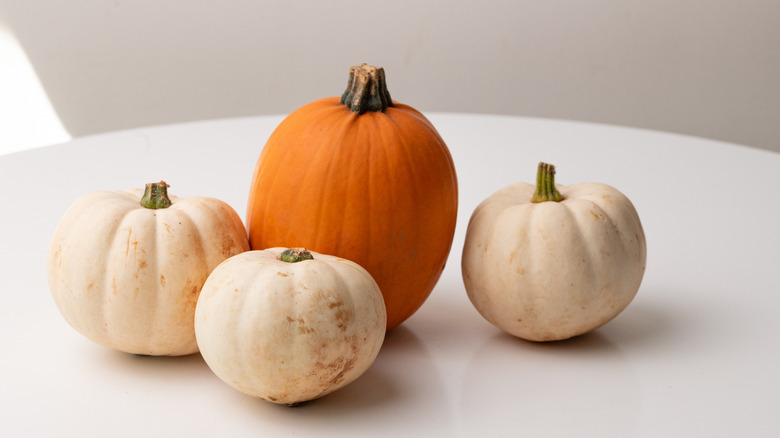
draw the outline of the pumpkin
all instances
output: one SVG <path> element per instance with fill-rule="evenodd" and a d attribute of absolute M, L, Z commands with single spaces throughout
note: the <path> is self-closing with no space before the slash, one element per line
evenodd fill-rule
<path fill-rule="evenodd" d="M 640 287 L 646 264 L 646 240 L 638 214 L 629 199 L 616 189 L 606 184 L 590 183 L 557 186 L 554 179 L 555 167 L 541 162 L 537 172 L 537 184 L 516 183 L 498 191 L 486 199 L 475 209 L 468 225 L 462 256 L 462 276 L 469 299 L 482 316 L 494 325 L 515 336 L 532 341 L 561 340 L 589 332 L 610 321 L 629 305 Z"/>
<path fill-rule="evenodd" d="M 364 373 L 374 361 L 384 341 L 386 316 L 382 295 L 370 274 L 357 264 L 348 260 L 299 248 L 273 248 L 242 253 L 227 260 L 215 269 L 206 282 L 198 301 L 195 317 L 195 329 L 202 356 L 210 368 L 220 379 L 241 392 L 279 404 L 293 405 L 326 395 L 352 382 Z"/>
<path fill-rule="evenodd" d="M 229 257 L 248 250 L 246 231 L 237 213 L 227 204 L 217 199 L 198 197 L 178 198 L 167 194 L 167 183 L 148 183 L 145 190 L 113 191 L 94 192 L 81 197 L 67 210 L 55 230 L 47 260 L 48 283 L 56 305 L 67 322 L 79 332 L 94 342 L 124 352 L 148 355 L 185 355 L 198 351 L 194 330 L 194 313 L 198 295 L 212 269 Z"/>
<path fill-rule="evenodd" d="M 422 114 L 411 107 L 391 100 L 387 89 L 383 69 L 364 65 L 351 68 L 347 88 L 341 97 L 324 98 L 303 106 L 284 119 L 269 138 L 259 157 L 251 184 L 246 221 L 251 249 L 260 249 L 278 246 L 298 246 L 352 260 L 366 269 L 377 282 L 384 296 L 388 317 L 388 329 L 399 325 L 416 311 L 428 297 L 441 275 L 452 244 L 457 216 L 457 177 L 450 152 L 435 128 Z"/>

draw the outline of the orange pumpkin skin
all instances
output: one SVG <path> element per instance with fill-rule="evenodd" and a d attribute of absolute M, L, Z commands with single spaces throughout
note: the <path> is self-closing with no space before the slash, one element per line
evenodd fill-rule
<path fill-rule="evenodd" d="M 357 262 L 373 276 L 383 294 L 387 311 L 387 329 L 400 325 L 424 303 L 441 275 L 452 244 L 457 214 L 457 178 L 452 158 L 447 147 L 431 123 L 419 112 L 411 107 L 395 102 L 383 111 L 355 114 L 335 96 L 313 102 L 293 112 L 273 132 L 261 153 L 255 170 L 248 203 L 247 223 L 250 245 L 253 249 L 287 246 L 305 247 L 315 251 L 339 256 Z"/>

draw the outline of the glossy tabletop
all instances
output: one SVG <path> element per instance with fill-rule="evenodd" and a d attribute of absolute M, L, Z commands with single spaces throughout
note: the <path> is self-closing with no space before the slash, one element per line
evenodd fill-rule
<path fill-rule="evenodd" d="M 0 157 L 0 269 L 0 428 L 3 436 L 126 437 L 155 436 L 392 437 L 406 436 L 481 437 L 704 437 L 769 436 L 780 430 L 780 379 L 776 378 L 780 365 L 780 199 L 774 191 L 780 184 L 780 154 L 697 138 L 613 126 L 516 117 L 436 113 L 428 115 L 452 151 L 459 179 L 460 199 L 458 224 L 450 256 L 441 280 L 421 309 L 401 326 L 389 332 L 375 364 L 355 382 L 333 394 L 291 409 L 241 394 L 217 379 L 198 354 L 178 358 L 133 356 L 95 345 L 72 329 L 59 314 L 48 291 L 45 260 L 51 235 L 65 209 L 80 196 L 91 191 L 135 188 L 164 179 L 176 196 L 210 196 L 224 200 L 244 217 L 252 171 L 261 148 L 282 117 L 254 117 L 145 128 L 87 137 L 63 144 Z M 613 321 L 589 334 L 566 341 L 540 344 L 513 338 L 484 321 L 469 302 L 460 276 L 460 260 L 468 218 L 479 202 L 498 189 L 518 181 L 533 182 L 538 161 L 556 164 L 558 183 L 603 182 L 618 188 L 632 200 L 643 222 L 648 248 L 647 268 L 641 288 L 631 305 Z"/>

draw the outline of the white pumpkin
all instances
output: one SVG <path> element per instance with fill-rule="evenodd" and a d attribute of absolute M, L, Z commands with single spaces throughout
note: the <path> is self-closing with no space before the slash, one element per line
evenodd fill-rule
<path fill-rule="evenodd" d="M 194 313 L 198 295 L 210 272 L 225 259 L 249 249 L 245 228 L 236 212 L 227 204 L 217 199 L 198 197 L 179 198 L 167 196 L 167 185 L 163 182 L 147 185 L 143 207 L 141 190 L 94 192 L 81 197 L 64 214 L 54 234 L 47 260 L 48 281 L 55 303 L 68 323 L 93 342 L 125 352 L 148 355 L 184 355 L 198 352 L 194 329 Z"/>
<path fill-rule="evenodd" d="M 517 183 L 498 191 L 483 201 L 474 211 L 468 226 L 462 259 L 462 275 L 469 298 L 481 315 L 494 325 L 515 336 L 532 341 L 548 341 L 565 339 L 591 331 L 610 321 L 628 306 L 638 291 L 644 274 L 646 262 L 646 240 L 638 214 L 629 199 L 613 187 L 604 184 L 590 183 L 556 186 L 554 182 L 555 167 L 540 162 L 536 184 Z"/>
<path fill-rule="evenodd" d="M 219 378 L 241 392 L 279 404 L 293 405 L 326 395 L 352 382 L 365 372 L 374 361 L 383 343 L 387 316 L 382 295 L 375 281 L 367 271 L 355 263 L 341 258 L 298 249 L 271 248 L 246 252 L 231 258 L 215 269 L 205 284 L 196 309 L 195 328 L 202 355 L 208 365 Z"/>

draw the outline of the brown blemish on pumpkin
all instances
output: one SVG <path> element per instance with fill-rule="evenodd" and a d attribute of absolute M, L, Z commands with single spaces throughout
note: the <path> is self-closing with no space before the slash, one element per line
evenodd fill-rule
<path fill-rule="evenodd" d="M 518 255 L 519 250 L 515 250 L 510 254 L 509 263 L 515 265 L 517 265 L 515 269 L 515 270 L 518 275 L 524 275 L 526 271 L 523 265 L 515 261 L 518 258 L 519 254 Z"/>
<path fill-rule="evenodd" d="M 165 287 L 166 283 L 165 277 L 162 273 L 160 276 L 160 281 L 161 287 Z"/>
<path fill-rule="evenodd" d="M 288 277 L 289 275 L 289 274 L 281 272 L 277 272 L 277 275 L 283 277 Z"/>
<path fill-rule="evenodd" d="M 346 320 L 344 311 L 340 309 L 337 313 L 336 315 L 337 321 L 338 319 L 337 327 L 339 327 L 342 331 L 346 331 L 347 327 L 347 325 L 345 321 Z"/>
<path fill-rule="evenodd" d="M 343 301 L 339 300 L 338 301 L 330 302 L 328 305 L 329 309 L 337 309 L 335 315 L 337 321 L 337 325 L 342 331 L 346 331 L 349 323 L 352 318 L 352 313 L 344 309 L 344 305 Z"/>
<path fill-rule="evenodd" d="M 307 334 L 312 333 L 315 331 L 313 328 L 306 326 L 306 324 L 303 318 L 298 318 L 297 323 L 299 324 L 298 331 L 299 334 Z"/>
<path fill-rule="evenodd" d="M 599 214 L 592 210 L 589 210 L 590 214 L 597 220 L 603 220 L 603 216 L 599 215 Z"/>
<path fill-rule="evenodd" d="M 140 249 L 141 254 L 139 257 L 139 242 L 136 240 L 132 240 L 132 228 L 129 228 L 128 233 L 127 243 L 126 250 L 126 258 L 129 258 L 129 252 L 132 246 L 139 269 L 147 267 L 147 262 L 143 256 L 146 252 L 142 249 Z"/>
<path fill-rule="evenodd" d="M 317 376 L 319 381 L 318 386 L 323 389 L 323 392 L 328 390 L 331 385 L 338 384 L 343 378 L 343 369 L 342 365 L 346 363 L 342 356 L 326 365 L 319 361 L 315 363 L 314 368 L 310 371 L 310 376 Z"/>
<path fill-rule="evenodd" d="M 354 356 L 346 360 L 341 370 L 331 381 L 332 384 L 337 384 L 341 383 L 344 379 L 346 374 L 353 369 L 357 360 Z"/>
<path fill-rule="evenodd" d="M 326 386 L 339 385 L 345 378 L 346 374 L 350 372 L 355 366 L 359 353 L 359 348 L 356 337 L 353 336 L 346 340 L 350 348 L 350 353 L 343 355 L 326 366 L 318 362 L 315 367 L 315 371 L 325 371 L 325 375 L 333 375 L 333 377 L 328 381 Z"/>
<path fill-rule="evenodd" d="M 225 255 L 232 255 L 235 253 L 233 249 L 237 246 L 229 234 L 224 234 L 221 242 L 222 254 Z"/>

